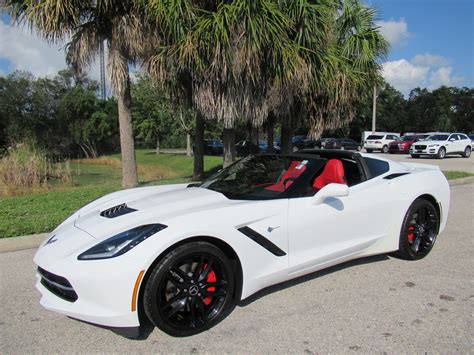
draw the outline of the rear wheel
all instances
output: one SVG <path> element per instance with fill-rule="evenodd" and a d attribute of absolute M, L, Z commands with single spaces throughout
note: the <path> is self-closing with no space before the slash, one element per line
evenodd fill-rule
<path fill-rule="evenodd" d="M 471 154 L 471 149 L 470 147 L 466 147 L 462 156 L 465 158 L 469 158 Z"/>
<path fill-rule="evenodd" d="M 384 145 L 382 149 L 382 152 L 386 154 L 386 152 L 387 154 L 389 149 L 387 145 Z"/>
<path fill-rule="evenodd" d="M 446 151 L 444 147 L 441 147 L 438 152 L 437 157 L 439 159 L 444 159 L 446 155 Z"/>
<path fill-rule="evenodd" d="M 412 203 L 407 212 L 404 218 L 401 229 L 399 243 L 399 249 L 396 255 L 407 260 L 417 260 L 425 257 L 431 250 L 436 240 L 439 228 L 439 216 L 437 210 L 431 202 L 423 198 L 419 198 Z"/>
<path fill-rule="evenodd" d="M 227 316 L 232 310 L 234 306 L 232 300 L 234 289 L 234 277 L 231 263 L 223 252 L 215 246 L 206 242 L 194 242 L 177 247 L 162 259 L 156 266 L 152 272 L 145 287 L 144 296 L 144 306 L 145 312 L 149 319 L 159 328 L 170 335 L 180 337 L 193 335 L 209 329 Z"/>

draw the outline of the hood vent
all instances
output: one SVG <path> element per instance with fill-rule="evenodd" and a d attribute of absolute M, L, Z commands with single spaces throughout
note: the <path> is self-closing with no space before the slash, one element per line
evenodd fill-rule
<path fill-rule="evenodd" d="M 103 217 L 109 218 L 113 218 L 137 211 L 138 210 L 129 207 L 124 203 L 119 205 L 106 209 L 99 214 Z"/>

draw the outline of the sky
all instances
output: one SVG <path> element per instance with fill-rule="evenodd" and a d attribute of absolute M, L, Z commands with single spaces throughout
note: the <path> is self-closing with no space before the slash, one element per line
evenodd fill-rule
<path fill-rule="evenodd" d="M 384 78 L 393 86 L 407 97 L 411 89 L 418 87 L 425 87 L 432 90 L 444 85 L 474 87 L 474 0 L 364 0 L 365 3 L 375 8 L 378 13 L 377 23 L 391 45 L 390 53 L 382 62 Z M 59 70 L 66 67 L 64 56 L 64 45 L 50 45 L 27 29 L 12 26 L 9 17 L 3 13 L 0 17 L 0 75 L 6 75 L 17 69 L 30 71 L 36 76 L 54 75 Z M 99 79 L 98 64 L 94 63 L 90 70 L 90 77 Z"/>

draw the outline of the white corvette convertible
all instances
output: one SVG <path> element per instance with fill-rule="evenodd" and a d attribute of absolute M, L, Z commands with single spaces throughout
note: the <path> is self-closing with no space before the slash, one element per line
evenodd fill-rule
<path fill-rule="evenodd" d="M 40 247 L 34 259 L 37 266 L 37 288 L 42 293 L 41 304 L 46 308 L 86 322 L 106 327 L 130 337 L 139 336 L 140 326 L 151 323 L 170 335 L 187 336 L 206 330 L 225 318 L 237 303 L 265 287 L 353 259 L 376 254 L 394 252 L 401 258 L 411 260 L 423 258 L 430 252 L 438 235 L 445 227 L 448 213 L 450 193 L 448 183 L 438 167 L 418 164 L 403 164 L 357 152 L 318 150 L 301 152 L 290 156 L 264 155 L 246 157 L 199 184 L 143 187 L 116 192 L 94 201 L 79 210 L 58 226 Z"/>

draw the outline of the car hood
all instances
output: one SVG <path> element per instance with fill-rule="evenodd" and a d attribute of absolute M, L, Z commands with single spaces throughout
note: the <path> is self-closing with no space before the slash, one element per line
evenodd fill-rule
<path fill-rule="evenodd" d="M 424 140 L 426 141 L 422 141 L 416 142 L 417 146 L 418 144 L 421 145 L 432 145 L 436 144 L 441 145 L 446 143 L 446 141 L 440 141 Z"/>
<path fill-rule="evenodd" d="M 87 206 L 79 212 L 74 220 L 74 225 L 96 239 L 102 240 L 121 232 L 144 224 L 159 223 L 166 224 L 166 220 L 189 213 L 200 212 L 213 209 L 220 209 L 240 202 L 227 199 L 223 194 L 207 189 L 195 187 L 188 188 L 182 185 L 178 188 L 169 190 L 159 188 L 142 190 L 137 188 L 135 192 L 124 194 L 119 194 L 113 198 L 106 200 L 102 203 L 94 204 L 90 207 Z M 116 208 L 120 213 L 111 213 L 106 217 L 107 212 L 114 211 Z M 126 214 L 120 214 L 126 205 Z"/>

